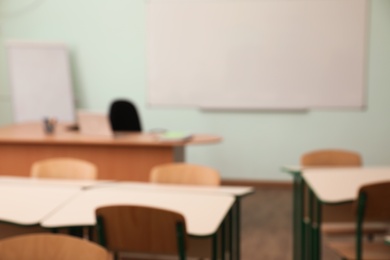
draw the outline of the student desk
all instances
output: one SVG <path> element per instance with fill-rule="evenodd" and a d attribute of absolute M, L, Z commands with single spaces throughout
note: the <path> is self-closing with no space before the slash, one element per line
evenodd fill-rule
<path fill-rule="evenodd" d="M 59 205 L 66 203 L 72 197 L 81 192 L 80 187 L 73 187 L 38 185 L 26 185 L 24 184 L 20 185 L 15 183 L 5 182 L 4 183 L 0 181 L 0 221 L 26 226 L 38 225 L 42 219 L 57 209 Z"/>
<path fill-rule="evenodd" d="M 136 189 L 127 189 L 114 186 L 110 187 L 91 189 L 85 191 L 77 196 L 41 222 L 41 226 L 47 228 L 55 228 L 80 226 L 85 227 L 90 226 L 94 226 L 96 222 L 95 210 L 99 207 L 109 205 L 129 205 L 153 207 L 174 211 L 182 214 L 186 221 L 187 233 L 192 236 L 201 237 L 211 237 L 213 242 L 213 259 L 217 259 L 218 230 L 225 228 L 223 224 L 234 202 L 234 197 L 229 195 L 223 194 L 218 195 L 214 194 L 189 193 L 183 192 L 156 191 Z M 222 246 L 220 251 L 225 252 L 224 247 Z"/>
<path fill-rule="evenodd" d="M 68 131 L 64 125 L 58 125 L 54 133 L 49 135 L 44 133 L 42 123 L 26 123 L 12 125 L 0 128 L 0 157 L 3 161 L 0 165 L 0 174 L 14 175 L 19 176 L 26 176 L 29 174 L 31 165 L 38 160 L 54 157 L 72 157 L 86 160 L 95 164 L 99 170 L 98 175 L 99 179 L 129 180 L 142 181 L 148 181 L 151 168 L 160 164 L 184 160 L 184 150 L 187 145 L 208 144 L 217 143 L 221 141 L 221 137 L 210 135 L 194 135 L 189 141 L 160 141 L 155 134 L 149 133 L 122 133 L 115 137 L 102 137 L 83 135 L 76 131 Z"/>
<path fill-rule="evenodd" d="M 254 192 L 253 188 L 232 186 L 209 187 L 185 185 L 171 185 L 140 182 L 119 182 L 99 180 L 93 181 L 46 179 L 41 179 L 7 176 L 1 176 L 0 181 L 0 207 L 4 210 L 0 211 L 0 221 L 23 225 L 39 225 L 46 228 L 68 227 L 77 226 L 93 226 L 95 222 L 94 210 L 99 206 L 114 204 L 127 204 L 149 206 L 173 210 L 181 213 L 185 216 L 187 223 L 187 230 L 190 235 L 200 237 L 212 237 L 215 249 L 217 245 L 217 232 L 220 228 L 222 233 L 226 231 L 223 222 L 229 218 L 234 225 L 229 226 L 230 233 L 225 234 L 229 239 L 229 245 L 230 259 L 240 259 L 239 250 L 240 240 L 239 231 L 239 206 L 241 198 Z M 225 244 L 221 243 L 221 252 L 225 251 Z"/>
<path fill-rule="evenodd" d="M 231 224 L 229 228 L 232 234 L 231 234 L 229 242 L 229 246 L 230 250 L 234 255 L 235 259 L 240 259 L 241 252 L 240 248 L 241 234 L 241 227 L 240 229 L 241 221 L 240 213 L 241 211 L 241 199 L 246 196 L 254 193 L 254 187 L 236 186 L 210 186 L 188 185 L 159 184 L 150 183 L 130 182 L 121 182 L 117 184 L 119 188 L 134 189 L 149 191 L 172 192 L 179 192 L 205 194 L 217 194 L 215 195 L 226 194 L 231 195 L 235 197 L 235 202 L 232 209 L 229 213 L 230 224 Z"/>
<path fill-rule="evenodd" d="M 338 204 L 353 201 L 357 199 L 358 192 L 360 187 L 367 184 L 386 181 L 390 181 L 390 167 L 384 168 L 339 168 L 307 169 L 303 171 L 302 176 L 305 182 L 311 190 L 309 201 L 312 201 L 309 211 L 310 215 L 308 222 L 310 229 L 310 246 L 306 247 L 312 252 L 309 252 L 309 259 L 314 260 L 321 259 L 321 252 L 320 248 L 321 242 L 320 230 L 321 224 L 321 204 Z"/>

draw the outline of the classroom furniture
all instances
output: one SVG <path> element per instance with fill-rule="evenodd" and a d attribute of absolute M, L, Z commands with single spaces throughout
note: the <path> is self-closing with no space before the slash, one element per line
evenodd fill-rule
<path fill-rule="evenodd" d="M 100 244 L 112 252 L 117 256 L 121 252 L 142 253 L 164 255 L 178 255 L 180 260 L 185 260 L 187 243 L 186 222 L 184 216 L 176 212 L 156 208 L 137 206 L 123 205 L 115 206 L 106 206 L 96 209 L 98 235 Z"/>
<path fill-rule="evenodd" d="M 304 167 L 358 167 L 362 166 L 362 159 L 359 153 L 352 151 L 337 149 L 325 149 L 321 150 L 316 150 L 303 154 L 301 158 L 301 165 Z M 355 218 L 353 212 L 353 203 L 344 203 L 341 205 L 324 205 L 322 208 L 322 225 L 321 230 L 323 234 L 332 235 L 346 235 L 355 233 Z M 388 231 L 382 227 L 376 227 L 378 226 L 368 224 L 364 229 L 364 232 L 371 240 L 376 233 L 382 234 Z M 307 210 L 308 197 L 307 188 L 304 195 L 305 199 L 305 207 Z M 306 211 L 306 216 L 309 214 Z"/>
<path fill-rule="evenodd" d="M 321 150 L 317 150 L 306 153 L 302 155 L 301 160 L 301 165 L 307 167 L 335 167 L 339 166 L 344 167 L 349 166 L 353 167 L 354 166 L 362 166 L 362 159 L 359 153 L 352 151 L 345 150 L 339 149 L 323 149 Z"/>
<path fill-rule="evenodd" d="M 230 252 L 230 259 L 239 259 L 240 232 L 240 202 L 242 198 L 254 192 L 253 187 L 227 186 L 211 186 L 160 184 L 143 182 L 92 180 L 45 179 L 8 176 L 0 176 L 0 207 L 7 210 L 0 211 L 0 221 L 21 225 L 39 225 L 44 228 L 95 226 L 95 209 L 101 206 L 117 204 L 128 204 L 163 208 L 181 213 L 186 218 L 188 235 L 198 237 L 211 237 L 213 242 L 213 248 L 217 247 L 218 240 L 216 234 L 218 230 L 224 231 L 222 223 L 227 218 L 232 219 L 229 229 L 235 231 L 227 233 Z"/>
<path fill-rule="evenodd" d="M 183 184 L 198 185 L 202 185 L 219 186 L 221 181 L 219 173 L 215 170 L 209 167 L 204 166 L 200 165 L 196 165 L 187 163 L 170 163 L 153 167 L 150 174 L 150 181 L 152 182 L 166 184 Z"/>
<path fill-rule="evenodd" d="M 19 123 L 31 121 L 42 121 L 46 118 L 54 118 L 62 122 L 75 122 L 75 106 L 68 49 L 64 43 L 56 42 L 9 41 L 6 46 L 7 50 L 9 79 L 11 90 L 13 113 L 14 122 Z"/>
<path fill-rule="evenodd" d="M 220 186 L 220 177 L 219 173 L 215 170 L 209 167 L 205 166 L 186 163 L 170 163 L 156 166 L 152 169 L 150 176 L 150 181 L 155 183 L 168 184 L 187 184 L 191 185 L 214 186 Z M 199 254 L 210 255 L 211 241 L 210 239 L 206 240 L 205 239 L 199 240 L 194 241 L 198 244 L 198 250 L 204 251 Z M 190 242 L 194 242 L 191 239 Z"/>
<path fill-rule="evenodd" d="M 138 132 L 142 131 L 141 121 L 136 107 L 131 101 L 123 99 L 119 99 L 113 101 L 110 106 L 109 111 L 109 117 L 111 125 L 113 131 L 133 131 Z"/>
<path fill-rule="evenodd" d="M 321 150 L 317 150 L 305 153 L 301 157 L 301 166 L 285 166 L 281 170 L 292 175 L 293 179 L 293 260 L 303 259 L 306 257 L 305 252 L 307 248 L 305 239 L 306 237 L 303 233 L 308 232 L 308 224 L 305 220 L 304 216 L 307 215 L 307 203 L 310 203 L 302 175 L 303 170 L 307 168 L 324 168 L 346 166 L 361 166 L 362 162 L 360 155 L 357 152 L 340 149 L 325 149 Z M 326 217 L 330 220 L 341 220 L 346 221 L 349 219 L 344 217 L 352 214 L 347 213 L 350 211 L 350 206 L 340 205 L 333 205 L 324 210 Z M 346 233 L 351 232 L 351 228 L 346 225 L 341 226 L 328 224 L 324 226 L 324 230 L 330 234 L 335 233 Z M 382 226 L 377 227 L 373 226 L 371 231 L 375 233 L 384 230 Z M 336 208 L 341 213 L 336 215 L 336 219 L 332 217 L 333 212 L 332 208 Z"/>
<path fill-rule="evenodd" d="M 112 258 L 108 251 L 104 248 L 95 243 L 71 236 L 60 234 L 31 234 L 27 235 L 22 235 L 1 240 L 0 241 L 0 258 L 3 260 L 81 260 L 111 260 Z"/>
<path fill-rule="evenodd" d="M 310 231 L 308 240 L 311 241 L 308 247 L 309 251 L 309 258 L 307 259 L 314 260 L 321 259 L 321 226 L 322 222 L 321 215 L 322 205 L 331 204 L 349 203 L 356 200 L 360 189 L 364 185 L 382 182 L 386 182 L 390 181 L 390 168 L 388 167 L 379 168 L 371 167 L 365 168 L 360 167 L 333 168 L 313 169 L 307 169 L 303 170 L 302 176 L 305 182 L 308 186 L 311 192 L 309 193 L 310 207 L 309 211 L 310 215 L 307 220 L 309 224 Z"/>
<path fill-rule="evenodd" d="M 185 1 L 177 0 L 167 1 L 152 0 L 147 3 L 147 60 L 148 104 L 159 106 L 195 107 L 203 109 L 233 109 L 237 110 L 270 109 L 278 110 L 328 108 L 363 108 L 365 102 L 366 74 L 367 32 L 369 1 L 363 0 L 314 1 L 310 0 L 290 1 L 232 1 L 228 0 L 214 1 Z"/>
<path fill-rule="evenodd" d="M 56 228 L 80 226 L 87 227 L 95 226 L 96 223 L 95 210 L 101 206 L 114 205 L 129 205 L 150 207 L 154 207 L 171 211 L 177 212 L 183 215 L 186 221 L 187 232 L 190 236 L 203 237 L 212 237 L 214 249 L 218 243 L 217 231 L 224 227 L 223 223 L 234 203 L 235 199 L 232 195 L 194 192 L 172 192 L 156 191 L 136 189 L 127 189 L 123 187 L 110 186 L 103 188 L 99 188 L 86 190 L 75 197 L 41 222 L 41 226 L 47 228 Z M 218 251 L 213 249 L 213 259 L 217 259 L 218 255 Z"/>
<path fill-rule="evenodd" d="M 87 161 L 73 158 L 52 158 L 39 161 L 34 163 L 31 168 L 31 176 L 39 178 L 49 178 L 72 179 L 97 179 L 97 167 L 93 164 Z"/>
<path fill-rule="evenodd" d="M 4 182 L 0 180 L 0 208 L 4 210 L 0 210 L 0 220 L 4 222 L 8 222 L 20 225 L 27 226 L 38 225 L 43 218 L 47 216 L 58 208 L 58 206 L 66 202 L 81 191 L 80 187 L 70 186 L 49 185 L 33 184 L 19 184 L 15 182 Z"/>
<path fill-rule="evenodd" d="M 253 187 L 237 186 L 209 186 L 181 184 L 179 185 L 171 184 L 145 183 L 121 181 L 115 186 L 124 189 L 135 190 L 139 190 L 147 192 L 166 192 L 170 193 L 174 192 L 179 193 L 210 194 L 220 195 L 224 194 L 236 197 L 235 198 L 235 202 L 229 213 L 228 219 L 231 220 L 228 222 L 229 226 L 227 230 L 231 233 L 227 235 L 228 239 L 228 246 L 230 253 L 231 259 L 240 259 L 241 225 L 241 200 L 245 197 L 255 192 Z"/>
<path fill-rule="evenodd" d="M 56 187 L 60 187 L 67 188 L 67 187 L 80 189 L 80 190 L 93 188 L 101 186 L 112 185 L 117 182 L 111 180 L 79 179 L 64 179 L 42 178 L 36 178 L 21 176 L 8 176 L 0 175 L 0 185 L 28 185 L 33 186 Z"/>
<path fill-rule="evenodd" d="M 42 128 L 42 124 L 38 123 L 28 123 L 11 125 L 0 128 L 0 156 L 2 159 L 0 166 L 0 174 L 20 176 L 26 176 L 30 171 L 31 166 L 34 162 L 45 159 L 59 157 L 69 157 L 76 158 L 88 161 L 94 164 L 99 170 L 99 179 L 145 181 L 149 181 L 149 177 L 150 171 L 154 166 L 175 161 L 184 161 L 185 153 L 185 147 L 191 145 L 212 144 L 220 142 L 221 138 L 218 136 L 206 134 L 194 134 L 190 140 L 180 141 L 162 141 L 152 133 L 119 133 L 113 137 L 99 137 L 81 134 L 76 131 L 69 131 L 65 125 L 58 124 L 54 134 L 46 135 Z"/>
<path fill-rule="evenodd" d="M 368 184 L 360 187 L 357 200 L 354 202 L 355 206 L 356 222 L 356 242 L 334 242 L 329 245 L 342 259 L 354 260 L 373 259 L 379 260 L 381 259 L 386 260 L 390 259 L 390 247 L 384 244 L 383 241 L 375 242 L 363 242 L 363 224 L 367 221 L 376 221 L 390 223 L 390 206 L 388 202 L 385 198 L 390 198 L 390 181 L 380 182 L 373 184 Z"/>

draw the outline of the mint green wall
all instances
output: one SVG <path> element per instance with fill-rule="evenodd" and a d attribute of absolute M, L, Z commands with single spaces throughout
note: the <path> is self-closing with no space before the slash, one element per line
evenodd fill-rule
<path fill-rule="evenodd" d="M 290 177 L 280 172 L 280 166 L 287 164 L 297 164 L 301 153 L 318 148 L 338 147 L 360 151 L 367 165 L 390 165 L 390 0 L 372 0 L 369 45 L 367 108 L 361 111 L 311 111 L 306 113 L 282 112 L 237 112 L 231 111 L 221 112 L 186 109 L 151 108 L 146 105 L 145 72 L 145 5 L 143 0 L 82 0 L 44 0 L 41 4 L 32 9 L 17 16 L 2 19 L 0 40 L 15 39 L 50 40 L 67 42 L 72 51 L 72 62 L 75 89 L 78 107 L 106 111 L 111 100 L 116 97 L 128 97 L 135 101 L 139 107 L 145 130 L 160 127 L 175 130 L 187 130 L 219 134 L 225 139 L 221 144 L 191 147 L 187 151 L 187 161 L 211 166 L 220 170 L 224 178 L 270 180 L 288 180 Z M 5 81 L 4 52 L 1 48 L 0 113 L 0 124 L 11 123 L 11 114 L 8 88 Z"/>

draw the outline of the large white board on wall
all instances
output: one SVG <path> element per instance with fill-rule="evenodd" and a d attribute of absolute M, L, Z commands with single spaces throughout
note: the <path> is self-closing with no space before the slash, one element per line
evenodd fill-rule
<path fill-rule="evenodd" d="M 368 13 L 367 0 L 148 0 L 147 5 L 147 62 L 148 102 L 152 105 L 180 106 L 223 109 L 300 109 L 323 108 L 361 108 L 365 106 L 367 27 Z"/>
<path fill-rule="evenodd" d="M 40 121 L 47 117 L 52 117 L 62 122 L 75 122 L 74 99 L 72 85 L 68 52 L 67 47 L 63 43 L 41 42 L 11 41 L 7 43 L 7 47 L 9 80 L 11 87 L 14 122 Z"/>

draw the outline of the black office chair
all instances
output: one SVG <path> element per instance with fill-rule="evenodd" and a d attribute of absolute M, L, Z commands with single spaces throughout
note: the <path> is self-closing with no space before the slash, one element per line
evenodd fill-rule
<path fill-rule="evenodd" d="M 137 132 L 142 131 L 141 123 L 139 117 L 137 110 L 134 104 L 127 100 L 116 100 L 111 103 L 109 112 L 109 116 L 111 125 L 113 131 L 133 131 Z"/>

